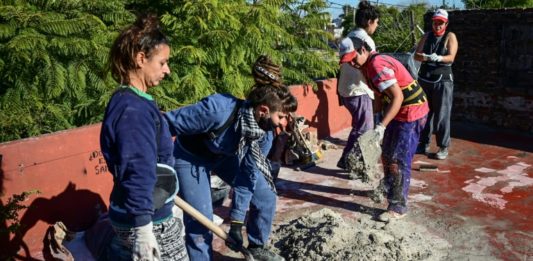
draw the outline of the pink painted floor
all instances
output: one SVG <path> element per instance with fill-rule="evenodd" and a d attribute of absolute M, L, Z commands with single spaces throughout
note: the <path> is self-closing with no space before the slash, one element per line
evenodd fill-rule
<path fill-rule="evenodd" d="M 467 259 L 486 260 L 533 260 L 533 189 L 533 136 L 458 123 L 454 125 L 450 155 L 446 160 L 435 160 L 423 155 L 416 155 L 413 164 L 409 203 L 410 211 L 406 219 L 427 225 L 428 229 L 449 241 L 456 257 Z M 335 166 L 349 131 L 347 128 L 330 139 L 333 143 L 341 145 L 338 149 L 327 150 L 316 166 L 303 171 L 296 171 L 291 168 L 283 168 L 277 182 L 279 197 L 275 226 L 311 211 L 327 207 L 341 213 L 348 218 L 356 218 L 363 213 L 375 216 L 380 214 L 386 206 L 382 204 L 375 204 L 365 195 L 369 187 L 356 180 L 349 179 L 348 175 Z M 241 259 L 240 255 L 232 252 L 226 248 L 221 240 L 216 239 L 214 243 L 216 260 L 228 260 Z M 427 163 L 438 165 L 439 172 L 421 172 L 417 170 L 418 165 Z M 216 211 L 220 216 L 227 217 L 227 207 L 220 207 Z M 437 149 L 433 143 L 432 152 Z M 223 224 L 224 229 L 227 230 L 227 225 Z"/>

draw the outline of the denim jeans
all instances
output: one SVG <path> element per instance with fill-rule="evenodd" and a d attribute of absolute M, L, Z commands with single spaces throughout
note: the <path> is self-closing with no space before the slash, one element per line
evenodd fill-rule
<path fill-rule="evenodd" d="M 249 242 L 259 245 L 265 245 L 269 238 L 276 207 L 277 196 L 270 188 L 263 175 L 259 173 L 253 177 L 256 183 L 251 188 L 246 181 L 249 177 L 242 178 L 238 175 L 241 163 L 237 156 L 227 156 L 209 160 L 203 159 L 189 153 L 180 147 L 179 143 L 175 143 L 175 154 L 180 156 L 176 158 L 175 167 L 179 181 L 180 188 L 179 193 L 183 199 L 209 219 L 213 219 L 213 211 L 210 187 L 210 172 L 212 171 L 227 183 L 233 187 L 232 219 L 244 219 L 246 213 L 242 211 L 233 211 L 239 209 L 249 201 L 248 220 L 246 225 Z M 211 232 L 189 215 L 185 214 L 184 219 L 186 233 L 185 238 L 188 253 L 191 260 L 212 260 L 212 242 L 213 236 Z M 247 194 L 251 194 L 251 201 L 247 200 Z"/>

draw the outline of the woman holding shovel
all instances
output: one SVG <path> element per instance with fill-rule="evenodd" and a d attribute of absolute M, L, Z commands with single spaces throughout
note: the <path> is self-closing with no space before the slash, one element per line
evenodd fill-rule
<path fill-rule="evenodd" d="M 247 231 L 249 244 L 248 249 L 254 258 L 260 260 L 283 260 L 282 258 L 265 248 L 269 238 L 276 207 L 276 191 L 271 173 L 271 167 L 265 156 L 272 145 L 272 131 L 287 114 L 296 110 L 297 102 L 285 86 L 275 84 L 271 82 L 257 82 L 257 73 L 263 77 L 279 80 L 279 73 L 265 65 L 252 68 L 257 83 L 244 101 L 230 95 L 216 94 L 206 97 L 195 104 L 183 107 L 165 114 L 170 124 L 171 133 L 176 136 L 174 154 L 176 159 L 175 168 L 180 181 L 180 196 L 210 220 L 213 214 L 209 181 L 211 171 L 233 187 L 233 194 L 231 212 L 231 227 L 229 235 L 234 244 L 228 244 L 233 250 L 242 248 L 242 228 L 248 211 Z M 212 233 L 189 215 L 184 215 L 187 251 L 192 260 L 212 260 Z"/>

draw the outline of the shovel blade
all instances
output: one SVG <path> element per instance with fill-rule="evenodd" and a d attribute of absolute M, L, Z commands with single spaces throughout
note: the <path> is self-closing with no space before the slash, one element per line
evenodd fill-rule
<path fill-rule="evenodd" d="M 366 166 L 373 166 L 378 163 L 380 157 L 382 152 L 378 134 L 374 130 L 370 130 L 362 134 L 358 139 L 358 143 L 361 151 L 361 155 Z"/>

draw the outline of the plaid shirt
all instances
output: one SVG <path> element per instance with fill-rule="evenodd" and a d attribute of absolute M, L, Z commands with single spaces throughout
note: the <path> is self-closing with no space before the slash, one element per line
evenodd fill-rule
<path fill-rule="evenodd" d="M 258 140 L 265 135 L 265 131 L 260 128 L 257 123 L 254 117 L 253 112 L 253 108 L 249 106 L 243 106 L 240 110 L 238 121 L 238 125 L 241 127 L 241 137 L 239 145 L 239 157 L 242 159 L 244 156 L 244 148 L 249 146 L 252 156 L 255 161 L 260 172 L 262 173 L 272 190 L 276 193 L 276 190 L 271 172 L 270 165 L 267 158 L 262 153 L 259 145 Z"/>

